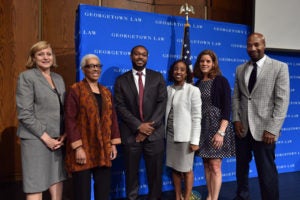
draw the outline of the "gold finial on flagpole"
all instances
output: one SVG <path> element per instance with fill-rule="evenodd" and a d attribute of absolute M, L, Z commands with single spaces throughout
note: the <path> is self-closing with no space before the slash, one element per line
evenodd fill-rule
<path fill-rule="evenodd" d="M 184 13 L 186 17 L 186 24 L 190 24 L 188 22 L 188 20 L 189 13 L 195 14 L 193 6 L 189 5 L 186 3 L 180 7 L 180 14 Z"/>

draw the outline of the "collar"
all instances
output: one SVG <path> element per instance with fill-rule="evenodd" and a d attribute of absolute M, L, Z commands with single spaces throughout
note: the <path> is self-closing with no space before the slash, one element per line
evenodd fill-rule
<path fill-rule="evenodd" d="M 256 62 L 256 63 L 258 67 L 262 67 L 266 59 L 266 55 L 264 55 L 261 59 Z"/>
<path fill-rule="evenodd" d="M 171 87 L 174 89 L 184 89 L 186 87 L 187 83 L 186 82 L 181 86 L 175 86 L 174 83 Z"/>
<path fill-rule="evenodd" d="M 134 74 L 135 76 L 138 71 L 133 68 L 132 69 L 133 76 Z M 143 75 L 146 76 L 146 69 L 145 67 L 142 71 Z"/>

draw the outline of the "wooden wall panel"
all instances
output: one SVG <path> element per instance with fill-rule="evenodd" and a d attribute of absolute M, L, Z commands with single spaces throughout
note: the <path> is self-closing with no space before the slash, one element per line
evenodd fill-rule
<path fill-rule="evenodd" d="M 253 2 L 253 0 L 242 0 L 244 1 L 236 0 L 225 0 L 227 1 L 221 0 L 208 0 L 210 1 L 209 6 L 209 11 L 210 19 L 213 20 L 225 22 L 237 23 L 241 24 L 252 25 Z"/>
<path fill-rule="evenodd" d="M 62 75 L 64 79 L 65 83 L 67 87 L 72 84 L 76 81 L 76 72 L 75 65 L 76 67 L 75 56 L 75 27 L 76 11 L 79 4 L 99 5 L 99 0 L 67 0 L 63 1 L 59 0 L 42 0 L 42 39 L 50 42 L 56 55 L 58 66 L 54 71 Z"/>
<path fill-rule="evenodd" d="M 101 0 L 102 4 L 100 5 L 107 7 L 120 8 L 134 10 L 149 12 L 153 12 L 154 8 L 153 9 L 153 4 L 154 0 L 136 0 L 132 1 L 128 0 Z"/>
<path fill-rule="evenodd" d="M 20 149 L 19 141 L 16 134 L 17 125 L 15 95 L 15 91 L 18 74 L 25 69 L 25 64 L 27 57 L 28 51 L 32 44 L 38 40 L 38 4 L 33 0 L 23 0 L 25 1 L 12 0 L 8 1 L 2 0 L 0 2 L 0 22 L 1 26 L 0 31 L 0 89 L 1 93 L 0 98 L 0 158 L 1 162 L 0 168 L 0 182 L 10 180 L 19 180 L 21 176 Z"/>

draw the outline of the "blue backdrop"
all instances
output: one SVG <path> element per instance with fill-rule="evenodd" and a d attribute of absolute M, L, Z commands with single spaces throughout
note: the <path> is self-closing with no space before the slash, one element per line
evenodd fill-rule
<path fill-rule="evenodd" d="M 153 69 L 162 73 L 166 79 L 168 68 L 172 62 L 180 58 L 182 45 L 185 18 L 151 13 L 84 5 L 79 5 L 78 9 L 75 34 L 76 38 L 77 80 L 81 80 L 83 76 L 79 66 L 79 62 L 82 57 L 90 52 L 99 56 L 103 65 L 102 75 L 99 81 L 113 91 L 114 82 L 116 77 L 131 69 L 130 52 L 131 48 L 136 45 L 141 44 L 147 47 L 149 51 L 149 59 L 147 67 Z M 248 60 L 246 49 L 246 39 L 250 29 L 244 25 L 225 23 L 191 18 L 189 21 L 191 25 L 190 31 L 191 57 L 192 63 L 194 63 L 198 54 L 205 49 L 211 49 L 215 51 L 219 58 L 219 62 L 223 75 L 227 77 L 232 87 L 234 82 L 234 75 L 236 66 Z M 296 171 L 300 170 L 300 152 L 298 148 L 300 131 L 299 123 L 300 103 L 300 55 L 278 54 L 272 53 L 269 56 L 288 63 L 290 72 L 291 82 L 291 100 L 287 118 L 282 129 L 282 135 L 277 143 L 276 156 L 276 161 L 279 173 Z M 119 156 L 113 163 L 113 182 L 111 195 L 113 199 L 125 197 L 125 178 L 124 174 L 122 150 L 119 147 Z M 223 172 L 223 182 L 235 180 L 235 158 L 224 159 L 222 168 Z M 194 166 L 195 178 L 194 186 L 205 185 L 205 180 L 201 158 L 196 157 Z M 142 160 L 140 170 L 140 194 L 144 194 L 148 192 L 144 163 Z M 163 191 L 173 190 L 169 169 L 165 168 L 163 176 Z M 253 161 L 251 164 L 250 177 L 254 177 L 258 175 Z"/>

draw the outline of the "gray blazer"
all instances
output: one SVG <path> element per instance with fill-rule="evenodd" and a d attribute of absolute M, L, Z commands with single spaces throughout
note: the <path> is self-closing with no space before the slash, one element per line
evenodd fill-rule
<path fill-rule="evenodd" d="M 16 97 L 19 124 L 17 134 L 20 138 L 31 139 L 35 139 L 40 138 L 43 133 L 46 132 L 52 137 L 59 137 L 61 133 L 60 132 L 60 103 L 57 95 L 55 91 L 51 87 L 47 81 L 44 77 L 39 69 L 33 68 L 34 69 L 27 70 L 21 73 L 18 78 Z M 55 86 L 59 94 L 60 99 L 62 103 L 64 102 L 65 90 L 65 85 L 63 80 L 61 76 L 51 71 L 51 76 Z"/>
<path fill-rule="evenodd" d="M 245 136 L 249 127 L 254 139 L 258 141 L 262 141 L 262 137 L 264 130 L 265 130 L 275 135 L 277 140 L 287 112 L 289 101 L 289 95 L 290 88 L 288 67 L 285 63 L 272 59 L 267 56 L 261 71 L 257 78 L 257 80 L 251 94 L 249 94 L 248 89 L 245 83 L 245 72 L 250 63 L 250 62 L 245 63 L 237 67 L 235 79 L 234 92 L 232 101 L 233 117 L 233 121 L 241 121 L 245 130 L 244 132 Z"/>

